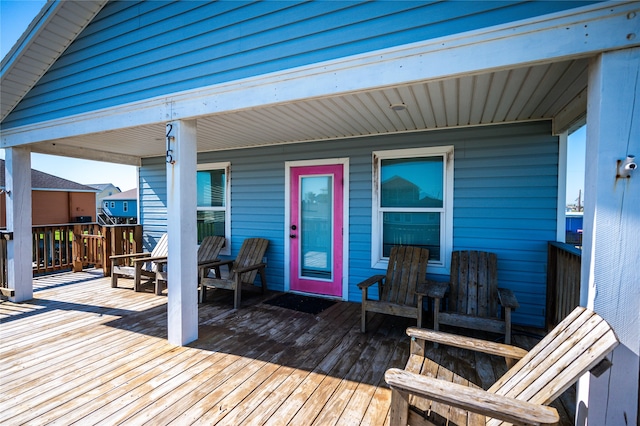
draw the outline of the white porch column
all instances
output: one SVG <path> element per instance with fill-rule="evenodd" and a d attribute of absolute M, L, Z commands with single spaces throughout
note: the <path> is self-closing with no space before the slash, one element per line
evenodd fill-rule
<path fill-rule="evenodd" d="M 30 150 L 25 148 L 6 148 L 5 153 L 6 220 L 7 231 L 13 233 L 13 239 L 8 241 L 8 274 L 9 288 L 14 290 L 14 295 L 10 297 L 11 301 L 20 302 L 32 299 L 33 295 L 32 237 L 32 206 L 31 163 Z"/>
<path fill-rule="evenodd" d="M 197 274 L 196 194 L 196 120 L 190 121 L 175 121 L 167 124 L 167 134 L 169 138 L 171 152 L 167 154 L 168 243 L 168 341 L 176 345 L 184 345 L 198 339 Z"/>
<path fill-rule="evenodd" d="M 640 47 L 605 53 L 592 60 L 589 71 L 586 161 L 584 229 L 581 302 L 598 313 L 611 324 L 621 342 L 610 357 L 613 367 L 599 378 L 586 374 L 579 383 L 577 414 L 577 425 L 635 425 L 638 421 L 638 404 L 640 353 L 640 232 L 640 169 L 631 172 L 629 177 L 619 175 L 618 161 L 623 160 L 629 155 L 635 155 L 640 162 Z"/>

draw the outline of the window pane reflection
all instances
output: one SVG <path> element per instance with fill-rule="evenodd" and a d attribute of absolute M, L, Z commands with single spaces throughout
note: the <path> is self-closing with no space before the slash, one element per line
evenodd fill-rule
<path fill-rule="evenodd" d="M 408 245 L 426 248 L 430 249 L 430 260 L 440 260 L 440 213 L 430 213 L 388 212 L 383 214 L 383 257 L 389 257 L 392 245 Z"/>
<path fill-rule="evenodd" d="M 381 161 L 382 168 L 381 175 L 381 207 L 430 207 L 441 208 L 443 204 L 443 157 L 427 157 L 412 159 L 387 159 Z"/>
<path fill-rule="evenodd" d="M 198 207 L 225 207 L 225 188 L 226 184 L 225 171 L 221 169 L 217 170 L 197 171 L 197 203 Z"/>

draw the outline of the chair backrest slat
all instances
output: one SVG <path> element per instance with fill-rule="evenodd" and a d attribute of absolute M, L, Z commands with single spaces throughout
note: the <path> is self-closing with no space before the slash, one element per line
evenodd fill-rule
<path fill-rule="evenodd" d="M 427 265 L 429 257 L 429 249 L 410 246 L 395 246 L 391 249 L 385 282 L 380 295 L 380 300 L 396 304 L 404 305 L 415 306 L 416 302 L 416 297 L 415 293 L 417 284 L 425 280 Z"/>
<path fill-rule="evenodd" d="M 197 255 L 198 257 L 198 263 L 216 260 L 225 242 L 225 238 L 221 236 L 208 236 L 204 237 L 198 249 Z"/>
<path fill-rule="evenodd" d="M 235 268 L 241 268 L 261 263 L 268 247 L 268 240 L 261 238 L 247 238 L 244 241 L 234 262 L 234 269 L 229 278 L 234 280 L 235 276 Z M 241 278 L 241 282 L 248 283 L 253 283 L 257 275 L 258 270 L 253 270 L 242 274 Z"/>
<path fill-rule="evenodd" d="M 610 326 L 598 315 L 579 306 L 543 339 L 523 358 L 487 391 L 538 404 L 549 404 L 574 383 L 581 375 L 590 370 L 618 345 L 618 340 Z M 486 424 L 498 425 L 502 422 L 492 420 Z"/>
<path fill-rule="evenodd" d="M 493 253 L 477 251 L 456 251 L 452 253 L 450 287 L 449 310 L 461 314 L 483 317 L 498 317 L 499 306 L 497 298 L 497 256 Z"/>
<path fill-rule="evenodd" d="M 158 242 L 152 251 L 150 256 L 155 258 L 162 257 L 168 257 L 168 233 L 163 234 Z M 143 265 L 143 269 L 150 271 L 157 272 L 158 266 L 156 262 L 147 262 Z"/>
<path fill-rule="evenodd" d="M 154 248 L 151 253 L 151 257 L 156 257 L 167 256 L 168 254 L 168 234 L 164 233 Z"/>

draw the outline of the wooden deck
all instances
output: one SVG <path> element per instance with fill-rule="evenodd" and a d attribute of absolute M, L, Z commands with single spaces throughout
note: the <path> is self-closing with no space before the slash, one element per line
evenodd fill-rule
<path fill-rule="evenodd" d="M 263 297 L 243 297 L 243 308 L 233 311 L 231 293 L 199 306 L 199 339 L 187 347 L 174 347 L 166 341 L 166 296 L 155 296 L 151 287 L 147 293 L 137 293 L 125 288 L 110 288 L 109 278 L 101 278 L 101 270 L 64 274 L 34 280 L 34 300 L 24 303 L 0 302 L 0 366 L 0 424 L 77 424 L 271 425 L 289 424 L 304 425 L 382 425 L 386 423 L 391 395 L 382 378 L 387 367 L 403 367 L 408 355 L 408 339 L 404 333 L 411 320 L 380 315 L 373 316 L 367 334 L 360 333 L 360 304 L 337 303 L 318 315 L 307 314 L 262 303 Z M 505 370 L 504 359 L 442 347 L 430 350 L 448 367 L 486 388 Z M 573 410 L 569 403 L 556 405 L 568 424 L 573 424 L 567 411 Z M 514 344 L 530 345 L 532 340 L 514 332 Z M 571 401 L 566 393 L 562 401 Z"/>

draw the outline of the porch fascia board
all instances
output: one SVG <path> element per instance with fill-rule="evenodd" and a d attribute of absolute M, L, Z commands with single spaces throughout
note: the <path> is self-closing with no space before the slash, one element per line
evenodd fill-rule
<path fill-rule="evenodd" d="M 640 19 L 640 8 L 637 2 L 599 4 L 494 27 L 339 59 L 312 65 L 181 92 L 58 119 L 2 130 L 2 148 L 11 147 L 127 128 L 152 125 L 174 120 L 194 119 L 203 116 L 356 92 L 407 84 L 477 74 L 589 56 L 606 51 L 621 49 L 640 45 L 640 38 L 637 33 Z M 39 147 L 33 147 L 34 152 L 40 152 Z M 308 84 L 310 77 L 315 84 Z"/>

